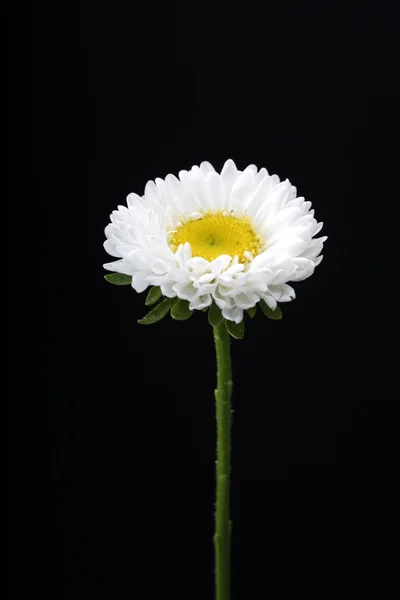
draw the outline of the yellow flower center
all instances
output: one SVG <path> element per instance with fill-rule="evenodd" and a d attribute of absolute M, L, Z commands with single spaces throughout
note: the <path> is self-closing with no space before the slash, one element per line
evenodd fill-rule
<path fill-rule="evenodd" d="M 192 249 L 192 255 L 211 261 L 221 255 L 239 256 L 239 262 L 246 263 L 261 252 L 262 242 L 261 237 L 257 235 L 247 217 L 237 218 L 220 211 L 216 213 L 206 213 L 202 218 L 185 222 L 175 231 L 171 232 L 169 242 L 171 249 L 175 252 L 180 245 L 189 242 Z"/>

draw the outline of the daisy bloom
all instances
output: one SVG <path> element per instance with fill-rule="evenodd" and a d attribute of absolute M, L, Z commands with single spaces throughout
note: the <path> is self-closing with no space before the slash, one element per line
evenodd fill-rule
<path fill-rule="evenodd" d="M 279 303 L 295 299 L 295 290 L 287 283 L 303 280 L 313 274 L 315 268 L 322 260 L 321 252 L 327 236 L 315 238 L 323 226 L 316 221 L 310 202 L 297 195 L 297 190 L 287 179 L 281 182 L 277 175 L 270 175 L 266 169 L 250 165 L 241 172 L 232 160 L 227 160 L 219 174 L 208 161 L 179 172 L 178 178 L 171 174 L 148 182 L 142 196 L 132 193 L 127 196 L 127 206 L 120 206 L 111 214 L 111 222 L 105 229 L 106 239 L 104 246 L 108 254 L 118 259 L 104 265 L 105 269 L 132 277 L 132 287 L 140 293 L 150 286 L 158 286 L 167 298 L 177 297 L 188 301 L 190 310 L 202 310 L 215 302 L 226 320 L 241 323 L 244 312 L 263 300 L 273 312 Z"/>

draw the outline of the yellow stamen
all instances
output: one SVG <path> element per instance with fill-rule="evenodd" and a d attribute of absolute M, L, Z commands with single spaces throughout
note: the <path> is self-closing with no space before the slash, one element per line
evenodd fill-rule
<path fill-rule="evenodd" d="M 262 243 L 261 237 L 257 235 L 247 217 L 237 218 L 220 211 L 216 213 L 206 213 L 202 218 L 185 222 L 175 231 L 170 233 L 169 242 L 170 246 L 174 252 L 182 244 L 189 242 L 191 246 L 193 256 L 203 257 L 210 262 L 219 256 L 225 254 L 233 257 L 237 255 L 242 263 L 248 262 L 249 257 L 243 254 L 249 252 L 254 257 L 261 251 Z"/>

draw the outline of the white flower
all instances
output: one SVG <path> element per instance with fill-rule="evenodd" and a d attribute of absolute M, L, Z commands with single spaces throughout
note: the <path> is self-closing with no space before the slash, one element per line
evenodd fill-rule
<path fill-rule="evenodd" d="M 281 182 L 277 175 L 269 175 L 266 169 L 251 165 L 241 172 L 232 160 L 228 160 L 219 175 L 208 161 L 179 173 L 179 179 L 170 174 L 163 180 L 158 178 L 147 183 L 144 195 L 128 194 L 127 207 L 121 206 L 111 214 L 111 223 L 104 229 L 107 239 L 104 244 L 106 251 L 119 260 L 103 265 L 106 269 L 132 276 L 132 286 L 138 293 L 150 286 L 160 286 L 164 296 L 189 300 L 190 309 L 202 309 L 210 305 L 214 299 L 226 319 L 239 323 L 243 318 L 243 311 L 252 307 L 262 298 L 273 311 L 278 303 L 293 300 L 296 292 L 286 283 L 302 280 L 310 276 L 322 259 L 320 255 L 326 237 L 312 239 L 322 229 L 322 223 L 317 223 L 310 203 L 295 195 L 297 191 L 288 180 Z"/>

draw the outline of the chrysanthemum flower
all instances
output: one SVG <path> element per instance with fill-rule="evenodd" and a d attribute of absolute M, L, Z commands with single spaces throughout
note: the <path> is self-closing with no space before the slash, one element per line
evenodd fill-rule
<path fill-rule="evenodd" d="M 104 229 L 107 239 L 104 245 L 107 252 L 120 260 L 103 265 L 106 269 L 132 276 L 132 286 L 138 293 L 150 286 L 159 286 L 164 296 L 171 298 L 176 297 L 189 301 L 190 310 L 207 308 L 214 300 L 225 319 L 239 323 L 243 320 L 243 311 L 252 308 L 262 299 L 274 311 L 278 302 L 286 302 L 295 298 L 295 290 L 287 283 L 303 280 L 310 276 L 322 259 L 321 253 L 326 237 L 313 238 L 323 226 L 315 220 L 311 204 L 297 195 L 297 191 L 288 180 L 281 182 L 277 175 L 269 175 L 266 169 L 251 165 L 241 172 L 232 160 L 227 160 L 219 175 L 209 162 L 179 172 L 179 179 L 170 174 L 166 178 L 148 182 L 143 196 L 132 193 L 127 196 L 127 207 L 121 206 L 111 214 L 111 223 Z"/>

